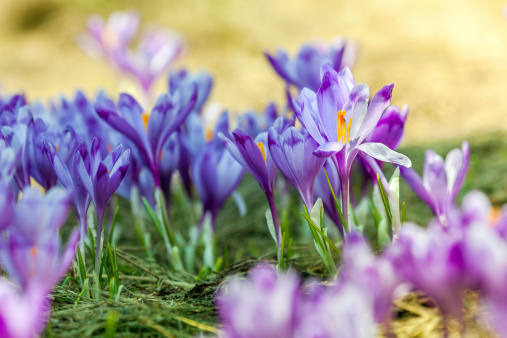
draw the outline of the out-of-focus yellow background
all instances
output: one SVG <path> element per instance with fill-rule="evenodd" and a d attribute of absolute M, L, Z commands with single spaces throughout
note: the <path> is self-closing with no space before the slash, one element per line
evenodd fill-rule
<path fill-rule="evenodd" d="M 507 22 L 502 14 L 506 0 L 435 0 L 417 1 L 395 0 L 384 1 L 370 0 L 343 1 L 203 0 L 109 1 L 97 0 L 1 0 L 0 5 L 0 82 L 3 93 L 24 92 L 32 99 L 48 100 L 62 94 L 71 95 L 78 87 L 93 95 L 100 87 L 115 95 L 118 89 L 113 71 L 103 62 L 91 59 L 76 46 L 75 38 L 85 27 L 87 17 L 95 12 L 105 16 L 116 10 L 136 9 L 141 13 L 142 25 L 151 22 L 175 29 L 185 36 L 187 43 L 187 55 L 176 64 L 193 70 L 206 69 L 214 74 L 215 82 L 211 100 L 234 112 L 241 112 L 248 108 L 262 109 L 271 99 L 283 104 L 283 83 L 272 70 L 262 54 L 264 50 L 275 51 L 280 46 L 295 54 L 299 45 L 310 40 L 328 41 L 339 35 L 361 42 L 361 49 L 358 62 L 353 70 L 357 82 L 369 83 L 371 95 L 387 83 L 395 83 L 393 104 L 411 106 L 405 140 L 411 143 L 453 137 L 465 137 L 467 133 L 507 128 Z M 161 91 L 165 86 L 165 79 L 157 85 Z"/>

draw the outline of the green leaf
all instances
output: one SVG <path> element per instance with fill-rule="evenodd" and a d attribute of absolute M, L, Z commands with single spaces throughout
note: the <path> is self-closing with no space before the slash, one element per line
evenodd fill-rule
<path fill-rule="evenodd" d="M 405 223 L 406 219 L 406 205 L 404 201 L 402 204 L 402 211 L 401 220 L 402 224 Z"/>
<path fill-rule="evenodd" d="M 119 209 L 119 205 L 118 205 L 115 210 L 113 218 L 113 220 L 111 228 L 108 239 L 108 243 L 111 243 L 113 238 L 115 228 L 117 221 L 118 213 Z"/>
<path fill-rule="evenodd" d="M 265 215 L 267 223 L 268 229 L 276 245 L 278 246 L 277 235 L 276 237 L 276 232 L 271 211 L 269 208 L 266 211 Z"/>

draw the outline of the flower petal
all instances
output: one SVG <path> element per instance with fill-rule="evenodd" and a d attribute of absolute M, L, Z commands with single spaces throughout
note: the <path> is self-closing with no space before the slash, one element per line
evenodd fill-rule
<path fill-rule="evenodd" d="M 328 142 L 319 146 L 313 153 L 315 156 L 320 157 L 329 157 L 334 155 L 341 150 L 344 146 L 342 143 L 336 142 Z"/>
<path fill-rule="evenodd" d="M 364 143 L 357 146 L 357 149 L 364 152 L 374 158 L 381 161 L 386 162 L 397 164 L 404 166 L 408 168 L 412 166 L 412 164 L 409 158 L 402 154 L 394 151 L 389 148 L 383 144 L 379 143 Z"/>

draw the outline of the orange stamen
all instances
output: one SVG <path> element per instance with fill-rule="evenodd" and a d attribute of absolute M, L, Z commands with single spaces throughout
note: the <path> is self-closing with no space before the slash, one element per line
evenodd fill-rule
<path fill-rule="evenodd" d="M 30 249 L 30 256 L 33 257 L 37 256 L 38 250 L 39 249 L 35 246 L 32 246 Z"/>
<path fill-rule="evenodd" d="M 113 146 L 111 144 L 107 144 L 106 148 L 108 153 L 109 153 L 113 150 Z"/>
<path fill-rule="evenodd" d="M 208 142 L 212 140 L 214 135 L 212 130 L 210 129 L 206 129 L 206 134 L 205 138 L 207 142 Z"/>
<path fill-rule="evenodd" d="M 501 208 L 500 208 L 497 206 L 493 206 L 489 214 L 489 223 L 495 225 L 499 221 L 501 214 Z"/>
<path fill-rule="evenodd" d="M 266 161 L 266 157 L 265 150 L 263 142 L 258 142 L 257 145 L 263 157 L 264 161 L 265 163 Z"/>
<path fill-rule="evenodd" d="M 59 147 L 57 144 L 55 147 L 56 152 L 58 152 L 59 148 Z"/>
<path fill-rule="evenodd" d="M 144 124 L 146 131 L 148 128 L 148 123 L 150 115 L 151 114 L 143 114 L 142 116 Z"/>

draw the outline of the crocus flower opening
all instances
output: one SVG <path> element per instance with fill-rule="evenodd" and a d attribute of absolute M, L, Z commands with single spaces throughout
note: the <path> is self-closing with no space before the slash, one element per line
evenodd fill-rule
<path fill-rule="evenodd" d="M 223 321 L 224 337 L 270 337 L 274 338 L 293 337 L 296 320 L 296 312 L 298 301 L 298 290 L 301 282 L 296 274 L 283 274 L 279 276 L 273 267 L 268 265 L 260 265 L 250 270 L 248 280 L 240 281 L 236 280 L 229 283 L 227 288 L 223 288 L 216 298 L 216 302 L 221 320 Z"/>
<path fill-rule="evenodd" d="M 313 205 L 313 193 L 315 180 L 317 175 L 322 168 L 326 159 L 317 157 L 312 152 L 319 146 L 308 133 L 299 131 L 294 127 L 289 127 L 281 136 L 273 126 L 269 131 L 268 138 L 269 151 L 276 165 L 298 192 L 307 210 L 311 210 Z"/>
<path fill-rule="evenodd" d="M 34 337 L 39 336 L 44 327 L 47 320 L 47 294 L 35 286 L 35 287 L 26 292 L 22 292 L 6 279 L 0 277 L 0 336 L 7 338 Z"/>
<path fill-rule="evenodd" d="M 112 127 L 121 133 L 133 143 L 145 164 L 152 172 L 156 187 L 160 189 L 160 163 L 163 157 L 162 151 L 165 144 L 173 132 L 179 128 L 193 109 L 194 109 L 197 98 L 197 87 L 191 84 L 188 94 L 176 89 L 174 95 L 168 94 L 162 94 L 153 109 L 148 119 L 147 126 L 145 122 L 146 117 L 143 117 L 143 110 L 134 98 L 126 94 L 121 94 L 117 106 L 111 101 L 106 99 L 100 100 L 96 103 L 95 108 L 99 116 Z"/>
<path fill-rule="evenodd" d="M 64 189 L 57 187 L 51 189 L 43 196 L 37 188 L 28 187 L 23 190 L 23 195 L 16 208 L 13 223 L 9 228 L 9 232 L 5 247 L 0 251 L 3 266 L 11 278 L 17 282 L 25 292 L 32 287 L 41 288 L 45 293 L 49 292 L 53 285 L 60 279 L 70 266 L 74 257 L 79 232 L 75 231 L 70 235 L 66 249 L 62 252 L 59 234 L 59 229 L 64 223 L 67 217 L 70 200 L 70 196 Z"/>
<path fill-rule="evenodd" d="M 321 67 L 324 63 L 329 62 L 332 68 L 339 72 L 345 67 L 352 67 L 357 59 L 355 48 L 351 41 L 347 41 L 343 39 L 337 39 L 328 45 L 317 42 L 303 45 L 295 58 L 291 60 L 284 50 L 279 50 L 275 56 L 265 52 L 265 55 L 278 75 L 284 79 L 287 83 L 295 86 L 300 90 L 306 87 L 314 91 L 318 90 L 320 83 L 319 72 Z"/>
<path fill-rule="evenodd" d="M 131 50 L 129 46 L 137 34 L 140 20 L 138 12 L 132 11 L 126 12 L 115 12 L 108 18 L 107 22 L 102 18 L 96 15 L 92 16 L 88 21 L 88 33 L 79 37 L 77 42 L 82 49 L 92 57 L 102 57 L 120 71 L 133 76 L 147 97 L 155 80 L 164 73 L 171 63 L 181 54 L 184 44 L 183 38 L 176 32 L 165 29 L 147 29 L 141 37 L 135 53 Z"/>
<path fill-rule="evenodd" d="M 306 87 L 302 90 L 299 99 L 299 104 L 295 102 L 295 112 L 299 120 L 311 136 L 320 145 L 313 153 L 320 157 L 331 157 L 337 168 L 341 184 L 342 208 L 346 222 L 348 222 L 349 186 L 349 178 L 352 164 L 355 158 L 359 155 L 376 171 L 383 176 L 374 159 L 410 167 L 412 163 L 407 157 L 392 150 L 382 143 L 364 142 L 378 123 L 384 110 L 390 102 L 393 85 L 387 85 L 377 92 L 370 102 L 369 97 L 369 87 L 364 84 L 356 84 L 351 72 L 347 67 L 338 73 L 328 64 L 323 64 L 321 71 L 321 85 L 316 93 Z"/>
<path fill-rule="evenodd" d="M 100 264 L 100 258 L 102 223 L 106 208 L 112 196 L 118 188 L 127 171 L 129 162 L 130 150 L 123 151 L 123 147 L 121 144 L 117 146 L 102 160 L 98 138 L 94 138 L 91 145 L 89 168 L 82 157 L 79 159 L 78 172 L 82 183 L 90 195 L 95 207 L 97 218 L 97 235 L 96 256 L 95 269 L 98 276 Z"/>
<path fill-rule="evenodd" d="M 449 213 L 454 204 L 454 200 L 464 182 L 468 170 L 470 153 L 468 144 L 465 140 L 462 145 L 461 149 L 454 149 L 447 155 L 445 160 L 433 151 L 429 150 L 426 153 L 423 175 L 422 179 L 413 169 L 401 167 L 401 175 L 416 194 L 430 207 L 442 226 L 448 226 L 448 221 Z"/>
<path fill-rule="evenodd" d="M 72 206 L 80 225 L 80 237 L 79 241 L 81 246 L 81 251 L 83 254 L 83 246 L 87 231 L 87 213 L 91 200 L 90 194 L 89 194 L 80 177 L 78 169 L 80 161 L 82 160 L 86 168 L 90 167 L 90 159 L 85 142 L 81 142 L 73 155 L 71 164 L 69 169 L 64 161 L 51 143 L 45 143 L 44 146 L 45 153 L 56 175 L 63 186 L 72 196 Z"/>
<path fill-rule="evenodd" d="M 276 171 L 276 166 L 270 153 L 265 151 L 268 147 L 268 136 L 266 132 L 258 135 L 255 140 L 245 132 L 239 129 L 237 129 L 227 136 L 220 132 L 218 136 L 224 143 L 226 148 L 234 158 L 238 162 L 242 165 L 244 169 L 251 173 L 257 181 L 264 192 L 267 198 L 273 220 L 273 222 L 278 250 L 278 257 L 281 258 L 281 239 L 282 235 L 276 210 L 274 195 L 274 190 Z M 286 128 L 287 126 L 281 124 L 280 128 Z M 283 129 L 278 130 L 283 131 Z"/>

